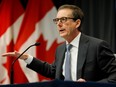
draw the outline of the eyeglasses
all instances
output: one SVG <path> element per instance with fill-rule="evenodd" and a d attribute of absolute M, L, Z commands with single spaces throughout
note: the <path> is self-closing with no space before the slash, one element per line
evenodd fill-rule
<path fill-rule="evenodd" d="M 60 17 L 62 18 L 57 18 L 53 19 L 54 23 L 58 24 L 59 20 L 62 24 L 63 23 L 65 22 L 69 19 L 77 20 L 75 18 L 67 17 Z"/>

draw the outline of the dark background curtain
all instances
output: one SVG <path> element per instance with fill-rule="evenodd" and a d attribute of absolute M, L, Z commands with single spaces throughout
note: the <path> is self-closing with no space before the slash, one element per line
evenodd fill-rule
<path fill-rule="evenodd" d="M 64 4 L 73 4 L 78 6 L 81 7 L 84 12 L 85 16 L 85 20 L 83 26 L 83 33 L 84 33 L 91 36 L 102 39 L 107 41 L 111 47 L 111 50 L 112 48 L 113 52 L 116 52 L 116 34 L 115 23 L 116 17 L 115 19 L 116 12 L 115 14 L 116 8 L 115 9 L 116 1 L 116 0 L 56 0 L 58 1 L 54 0 L 53 1 L 57 8 L 61 5 Z"/>

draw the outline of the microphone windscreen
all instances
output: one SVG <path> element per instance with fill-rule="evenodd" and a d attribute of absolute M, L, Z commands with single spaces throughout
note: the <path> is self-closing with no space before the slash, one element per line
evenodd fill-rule
<path fill-rule="evenodd" d="M 40 44 L 40 42 L 36 42 L 35 45 L 35 46 L 39 46 Z"/>

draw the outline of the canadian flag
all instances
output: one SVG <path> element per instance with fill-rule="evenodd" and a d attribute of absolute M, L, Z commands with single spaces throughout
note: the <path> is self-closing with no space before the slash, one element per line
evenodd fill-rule
<path fill-rule="evenodd" d="M 15 50 L 14 49 L 15 40 L 14 39 L 14 33 L 16 33 L 15 31 L 19 32 L 17 31 L 20 29 L 22 18 L 23 18 L 24 10 L 22 7 L 21 3 L 20 5 L 20 0 L 2 0 L 0 4 L 0 80 L 0 84 L 9 84 L 10 82 L 10 68 L 11 64 L 14 59 L 15 58 L 6 57 L 8 58 L 2 58 L 1 55 L 6 52 L 11 51 Z"/>
<path fill-rule="evenodd" d="M 30 45 L 36 43 L 34 42 L 39 42 L 42 44 L 38 47 L 33 47 L 28 50 L 27 53 L 40 59 L 47 62 L 52 63 L 54 59 L 55 50 L 57 46 L 58 45 L 64 41 L 59 35 L 55 24 L 53 23 L 52 19 L 55 18 L 57 11 L 51 0 L 28 0 L 28 2 L 25 12 L 24 10 L 20 1 L 21 0 L 4 0 L 1 2 L 0 9 L 0 50 L 0 55 L 6 52 L 17 50 L 17 51 L 22 52 Z M 14 67 L 14 83 L 18 83 L 35 82 L 46 80 L 51 80 L 49 79 L 44 77 L 34 71 L 31 70 L 26 67 L 26 63 L 22 60 L 19 59 L 15 64 Z M 3 84 L 9 84 L 10 82 L 10 68 L 12 61 L 16 58 L 5 57 L 7 58 L 0 57 L 0 83 Z M 38 68 L 40 67 L 38 66 L 37 66 Z"/>

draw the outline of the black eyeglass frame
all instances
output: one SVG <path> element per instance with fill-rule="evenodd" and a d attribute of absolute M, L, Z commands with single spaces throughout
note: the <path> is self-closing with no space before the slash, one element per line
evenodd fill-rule
<path fill-rule="evenodd" d="M 67 17 L 60 17 L 62 18 L 57 18 L 53 19 L 53 21 L 56 25 L 59 21 L 62 23 L 66 22 L 68 19 L 73 19 L 74 21 L 78 19 L 75 18 Z"/>

